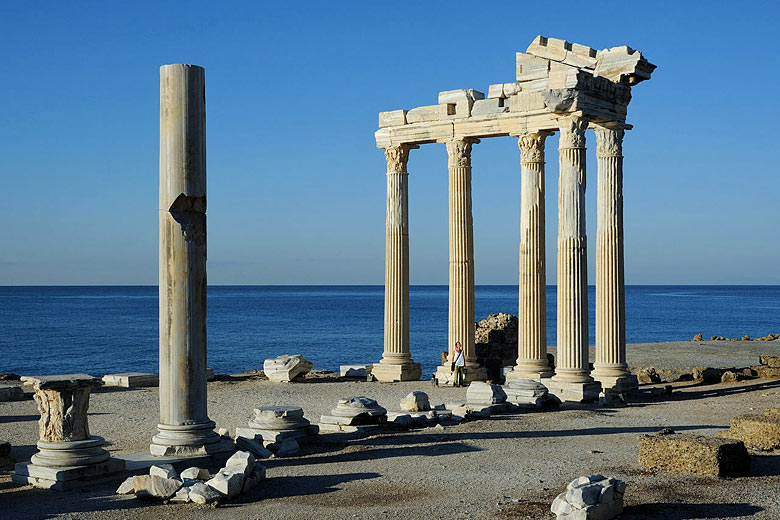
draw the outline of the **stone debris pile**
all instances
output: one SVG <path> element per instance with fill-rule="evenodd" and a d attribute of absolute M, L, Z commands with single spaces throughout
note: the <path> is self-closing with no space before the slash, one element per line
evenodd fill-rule
<path fill-rule="evenodd" d="M 116 494 L 135 494 L 137 498 L 165 500 L 182 503 L 190 502 L 205 504 L 225 499 L 231 499 L 252 488 L 265 479 L 266 469 L 263 465 L 257 464 L 253 455 L 244 451 L 238 451 L 228 459 L 224 467 L 212 476 L 205 468 L 191 467 L 178 474 L 171 464 L 162 464 L 151 467 L 148 475 L 138 475 L 127 478 L 116 490 Z"/>
<path fill-rule="evenodd" d="M 397 426 L 406 428 L 434 426 L 441 422 L 449 423 L 452 422 L 459 422 L 463 418 L 455 416 L 443 405 L 431 407 L 427 393 L 418 391 L 413 391 L 403 398 L 400 403 L 401 413 L 388 414 L 388 421 Z"/>
<path fill-rule="evenodd" d="M 765 411 L 763 415 L 757 414 L 744 414 L 732 418 L 729 430 L 718 432 L 717 438 L 730 439 L 742 441 L 747 448 L 759 451 L 769 451 L 780 450 L 780 408 L 773 408 Z"/>
<path fill-rule="evenodd" d="M 560 401 L 556 396 L 549 394 L 548 389 L 540 382 L 533 379 L 520 379 L 516 378 L 510 380 L 504 387 L 507 401 L 522 408 L 531 409 L 539 409 L 556 407 L 560 405 Z"/>
<path fill-rule="evenodd" d="M 355 432 L 363 428 L 381 425 L 387 422 L 387 410 L 379 405 L 375 400 L 364 396 L 355 396 L 338 400 L 337 407 L 331 410 L 331 415 L 322 415 L 319 424 L 320 431 L 343 432 Z"/>
<path fill-rule="evenodd" d="M 670 429 L 664 429 L 652 435 L 639 435 L 639 465 L 655 470 L 685 472 L 702 475 L 729 476 L 745 473 L 749 469 L 750 458 L 743 441 L 713 438 L 689 434 L 679 434 Z"/>
<path fill-rule="evenodd" d="M 308 441 L 318 434 L 319 428 L 304 417 L 303 408 L 292 406 L 269 406 L 254 409 L 253 419 L 249 421 L 248 428 L 236 428 L 236 443 L 239 448 L 247 450 L 262 458 L 266 458 L 273 455 L 279 457 L 301 455 L 300 443 Z"/>
<path fill-rule="evenodd" d="M 593 475 L 580 477 L 574 480 L 567 486 L 567 490 L 556 497 L 551 506 L 551 511 L 556 514 L 557 520 L 607 520 L 615 517 L 623 511 L 623 499 L 626 483 L 613 477 L 607 477 L 597 474 Z"/>
<path fill-rule="evenodd" d="M 265 359 L 263 366 L 263 371 L 270 381 L 275 382 L 291 382 L 303 378 L 307 373 L 311 371 L 313 364 L 301 355 L 283 355 L 275 358 Z"/>

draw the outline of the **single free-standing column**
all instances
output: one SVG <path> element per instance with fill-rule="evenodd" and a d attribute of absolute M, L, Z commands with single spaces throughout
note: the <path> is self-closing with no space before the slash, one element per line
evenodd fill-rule
<path fill-rule="evenodd" d="M 387 164 L 386 254 L 385 271 L 384 351 L 382 361 L 372 366 L 372 374 L 380 381 L 396 381 L 419 380 L 421 376 L 421 366 L 411 360 L 409 338 L 409 247 L 408 224 L 408 178 L 407 163 L 411 146 L 403 144 L 385 149 Z"/>
<path fill-rule="evenodd" d="M 585 133 L 589 121 L 582 116 L 573 115 L 559 119 L 560 136 L 559 147 L 558 247 L 557 326 L 557 366 L 553 380 L 556 384 L 555 392 L 559 387 L 565 400 L 587 400 L 598 397 L 598 387 L 594 396 L 587 385 L 592 385 L 593 379 L 589 376 L 588 343 L 587 268 L 585 212 L 586 165 Z"/>
<path fill-rule="evenodd" d="M 629 372 L 626 359 L 624 262 L 623 227 L 622 167 L 623 163 L 622 149 L 623 128 L 596 127 L 595 131 L 597 140 L 598 181 L 597 190 L 598 203 L 597 224 L 596 283 L 596 357 L 592 377 L 601 382 L 604 388 L 611 388 L 621 393 L 633 390 L 638 386 L 636 377 Z"/>
<path fill-rule="evenodd" d="M 448 339 L 448 361 L 452 362 L 455 342 L 461 342 L 465 356 L 464 383 L 485 379 L 485 371 L 477 362 L 474 343 L 475 333 L 473 227 L 471 196 L 471 153 L 472 145 L 480 141 L 470 138 L 459 138 L 446 142 L 448 155 L 449 183 L 449 312 Z M 449 371 L 450 366 L 442 366 L 436 374 L 440 383 L 450 381 L 446 376 Z"/>
<path fill-rule="evenodd" d="M 154 456 L 211 454 L 220 439 L 207 415 L 206 383 L 206 190 L 205 95 L 204 69 L 198 66 L 174 64 L 162 66 L 160 70 L 160 161 L 159 222 L 159 381 L 160 415 L 159 433 L 153 437 L 150 451 Z"/>
<path fill-rule="evenodd" d="M 507 379 L 551 377 L 553 373 L 547 359 L 546 310 L 545 224 L 545 168 L 544 155 L 545 141 L 550 132 L 538 132 L 519 136 L 518 145 L 521 151 L 521 210 L 519 264 L 519 302 L 518 353 L 517 364 L 512 372 L 507 375 Z"/>

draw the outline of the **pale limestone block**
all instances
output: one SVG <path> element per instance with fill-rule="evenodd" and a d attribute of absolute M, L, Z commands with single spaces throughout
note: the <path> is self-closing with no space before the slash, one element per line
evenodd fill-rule
<path fill-rule="evenodd" d="M 503 97 L 509 97 L 517 94 L 522 91 L 522 84 L 515 82 L 510 83 L 504 83 L 502 89 L 503 93 Z"/>
<path fill-rule="evenodd" d="M 470 384 L 467 390 L 466 396 L 468 404 L 487 405 L 497 404 L 505 402 L 507 397 L 504 391 L 499 385 L 491 384 L 480 381 L 475 381 Z"/>
<path fill-rule="evenodd" d="M 312 368 L 313 364 L 301 355 L 284 355 L 274 358 L 264 360 L 263 368 L 265 375 L 273 382 L 291 382 L 298 378 L 304 377 Z"/>
<path fill-rule="evenodd" d="M 140 498 L 154 498 L 167 499 L 174 495 L 182 486 L 182 481 L 175 479 L 166 478 L 155 475 L 142 475 L 133 477 L 133 487 L 136 496 Z"/>
<path fill-rule="evenodd" d="M 179 477 L 174 467 L 170 464 L 161 464 L 159 465 L 154 465 L 150 467 L 149 474 L 153 476 L 155 475 L 164 478 L 176 479 Z"/>
<path fill-rule="evenodd" d="M 503 98 L 490 98 L 488 99 L 475 101 L 471 111 L 472 116 L 495 114 L 506 112 L 509 110 L 508 106 L 504 106 L 506 100 Z"/>
<path fill-rule="evenodd" d="M 379 128 L 405 125 L 407 122 L 406 118 L 407 110 L 394 110 L 396 111 L 379 112 Z"/>
<path fill-rule="evenodd" d="M 104 375 L 102 379 L 105 385 L 105 386 L 129 388 L 142 387 L 153 387 L 158 385 L 159 381 L 157 374 L 150 373 L 130 372 L 125 373 L 109 374 Z"/>
<path fill-rule="evenodd" d="M 287 457 L 296 456 L 302 454 L 302 451 L 298 442 L 294 439 L 284 439 L 280 444 L 277 449 L 275 453 L 275 457 Z"/>
<path fill-rule="evenodd" d="M 180 475 L 181 479 L 207 480 L 211 478 L 211 476 L 208 470 L 204 468 L 191 467 L 182 471 Z"/>
<path fill-rule="evenodd" d="M 483 99 L 485 98 L 484 93 L 471 89 L 458 89 L 454 90 L 444 91 L 438 93 L 438 104 L 456 103 L 460 101 L 472 101 Z"/>
<path fill-rule="evenodd" d="M 408 412 L 417 412 L 430 410 L 430 405 L 428 396 L 426 393 L 418 391 L 413 391 L 403 398 L 400 403 L 401 410 Z"/>
<path fill-rule="evenodd" d="M 446 106 L 444 110 L 444 114 L 442 114 L 442 105 L 433 105 L 429 106 L 425 106 L 414 108 L 408 111 L 406 117 L 409 124 L 421 122 L 436 121 L 440 120 L 442 115 L 446 115 Z"/>
<path fill-rule="evenodd" d="M 238 451 L 227 460 L 223 471 L 232 472 L 241 472 L 246 477 L 250 475 L 254 471 L 255 461 L 253 454 L 247 451 Z"/>
<path fill-rule="evenodd" d="M 244 481 L 244 473 L 240 471 L 223 470 L 223 469 L 212 478 L 206 482 L 207 485 L 228 498 L 232 498 L 240 494 L 243 489 Z"/>
<path fill-rule="evenodd" d="M 189 496 L 191 489 L 187 486 L 183 486 L 175 493 L 173 497 L 170 498 L 171 502 L 180 503 L 184 503 L 191 502 Z"/>
<path fill-rule="evenodd" d="M 516 78 L 518 82 L 528 82 L 534 80 L 546 79 L 548 76 L 550 61 L 546 59 L 520 52 L 516 53 Z"/>
<path fill-rule="evenodd" d="M 134 493 L 133 477 L 132 476 L 125 479 L 120 485 L 117 489 L 115 493 L 123 495 Z"/>
<path fill-rule="evenodd" d="M 637 51 L 627 46 L 621 46 L 607 49 L 598 52 L 595 67 L 595 75 L 607 78 L 616 83 L 623 83 L 629 85 L 634 85 L 642 81 L 649 79 L 656 66 L 650 63 Z"/>
<path fill-rule="evenodd" d="M 340 365 L 339 373 L 341 377 L 350 377 L 363 378 L 367 376 L 367 371 L 370 365 Z"/>
<path fill-rule="evenodd" d="M 206 504 L 214 502 L 222 498 L 222 494 L 204 483 L 199 482 L 190 487 L 189 498 L 190 500 L 198 504 Z"/>

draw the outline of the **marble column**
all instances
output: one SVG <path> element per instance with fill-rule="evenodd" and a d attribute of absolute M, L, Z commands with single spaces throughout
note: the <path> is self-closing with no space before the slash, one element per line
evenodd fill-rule
<path fill-rule="evenodd" d="M 596 127 L 598 174 L 597 194 L 598 198 L 596 256 L 596 356 L 592 377 L 605 387 L 621 393 L 630 392 L 638 387 L 636 376 L 630 374 L 626 360 L 625 313 L 623 215 L 622 177 L 623 171 L 622 140 L 625 132 L 622 128 Z"/>
<path fill-rule="evenodd" d="M 437 378 L 440 384 L 452 382 L 447 376 L 453 356 L 455 343 L 459 341 L 463 347 L 465 358 L 464 383 L 486 379 L 485 369 L 478 365 L 475 349 L 474 270 L 473 227 L 471 196 L 471 153 L 472 145 L 478 143 L 478 139 L 468 138 L 456 138 L 445 143 L 448 154 L 449 184 L 449 291 L 448 363 L 437 370 Z"/>
<path fill-rule="evenodd" d="M 396 381 L 419 380 L 421 376 L 421 366 L 411 360 L 409 337 L 409 247 L 408 224 L 408 176 L 407 165 L 410 149 L 417 147 L 403 144 L 385 149 L 387 164 L 386 252 L 385 265 L 384 349 L 383 357 L 379 363 L 372 366 L 372 373 L 378 381 Z"/>
<path fill-rule="evenodd" d="M 160 164 L 159 209 L 159 371 L 160 424 L 150 446 L 150 453 L 159 456 L 197 456 L 220 451 L 220 436 L 214 431 L 215 423 L 208 419 L 206 392 L 206 157 L 205 128 L 205 76 L 203 68 L 191 65 L 172 64 L 160 68 Z"/>
<path fill-rule="evenodd" d="M 545 141 L 551 132 L 539 132 L 518 136 L 518 145 L 521 151 L 521 207 L 519 265 L 518 354 L 517 363 L 513 371 L 508 374 L 506 379 L 551 377 L 553 373 L 547 359 L 546 312 L 545 222 Z"/>
<path fill-rule="evenodd" d="M 581 116 L 573 115 L 559 118 L 560 137 L 559 146 L 558 242 L 557 295 L 557 364 L 550 391 L 567 400 L 583 401 L 598 398 L 599 387 L 589 375 L 587 281 L 587 242 L 585 220 L 586 159 L 585 134 L 589 121 Z"/>

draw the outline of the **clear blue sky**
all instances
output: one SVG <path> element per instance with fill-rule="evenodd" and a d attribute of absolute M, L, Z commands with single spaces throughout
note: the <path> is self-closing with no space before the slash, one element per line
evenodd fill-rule
<path fill-rule="evenodd" d="M 628 44 L 659 66 L 651 80 L 634 88 L 628 119 L 635 127 L 625 139 L 625 192 L 626 282 L 636 284 L 780 284 L 780 173 L 777 160 L 780 72 L 777 25 L 780 9 L 775 2 L 448 2 L 3 2 L 0 8 L 0 45 L 3 57 L 0 94 L 0 284 L 157 284 L 158 66 L 169 63 L 194 63 L 206 68 L 208 137 L 208 271 L 210 284 L 382 284 L 384 273 L 385 158 L 374 142 L 378 111 L 434 104 L 439 90 L 474 88 L 486 92 L 489 84 L 514 81 L 515 57 L 538 33 L 600 48 Z M 519 153 L 514 139 L 486 139 L 472 151 L 476 278 L 477 284 L 516 284 L 519 231 Z M 447 283 L 447 165 L 444 145 L 428 145 L 411 153 L 410 170 L 411 279 L 413 284 Z M 555 283 L 557 139 L 548 139 L 547 200 L 548 281 Z M 588 223 L 591 283 L 595 280 L 595 138 L 589 133 Z"/>

